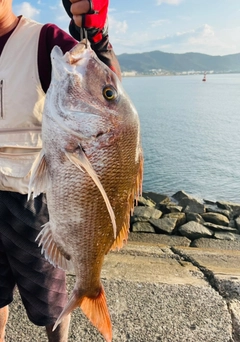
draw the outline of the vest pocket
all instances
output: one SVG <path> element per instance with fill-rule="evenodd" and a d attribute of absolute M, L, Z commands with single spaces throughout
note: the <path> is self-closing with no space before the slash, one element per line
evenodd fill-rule
<path fill-rule="evenodd" d="M 14 153 L 12 153 L 0 152 L 0 173 L 4 174 L 4 175 L 18 178 L 22 178 L 27 176 L 31 169 L 32 165 L 41 149 L 32 149 L 32 151 L 27 150 L 23 152 L 20 148 L 19 151 Z"/>
<path fill-rule="evenodd" d="M 3 119 L 4 119 L 3 104 L 3 80 L 0 80 L 0 118 Z"/>

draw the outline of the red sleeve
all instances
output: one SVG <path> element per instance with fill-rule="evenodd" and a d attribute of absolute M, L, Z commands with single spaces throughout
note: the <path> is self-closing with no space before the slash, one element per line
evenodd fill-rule
<path fill-rule="evenodd" d="M 53 24 L 47 24 L 42 27 L 39 38 L 38 53 L 38 67 L 39 75 L 42 87 L 45 92 L 46 92 L 50 84 L 52 67 L 51 66 L 51 60 L 50 56 L 53 46 L 58 45 L 62 49 L 63 53 L 67 52 L 72 48 L 78 43 L 75 39 L 55 25 Z"/>

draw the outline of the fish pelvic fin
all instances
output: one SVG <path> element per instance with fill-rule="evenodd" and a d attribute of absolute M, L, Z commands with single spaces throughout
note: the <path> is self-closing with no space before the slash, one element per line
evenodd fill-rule
<path fill-rule="evenodd" d="M 74 290 L 73 294 L 69 301 L 58 318 L 53 328 L 54 331 L 58 325 L 62 320 L 65 317 L 73 311 L 76 307 L 80 306 L 83 312 L 90 321 L 98 330 L 103 336 L 106 342 L 112 342 L 112 326 L 110 317 L 107 305 L 105 293 L 103 287 L 101 286 L 98 296 L 94 298 L 84 296 L 79 298 L 76 290 Z"/>
<path fill-rule="evenodd" d="M 28 200 L 30 199 L 31 195 L 32 191 L 33 193 L 33 197 L 36 197 L 41 193 L 46 191 L 48 182 L 49 180 L 48 178 L 47 165 L 44 152 L 45 151 L 41 150 L 34 162 L 31 169 L 30 174 L 30 179 L 28 189 Z"/>
<path fill-rule="evenodd" d="M 65 252 L 63 247 L 57 245 L 53 237 L 50 224 L 49 222 L 44 225 L 43 224 L 43 228 L 36 238 L 36 241 L 39 241 L 38 247 L 42 246 L 41 253 L 44 254 L 45 258 L 55 267 L 57 267 L 61 268 L 70 272 L 74 271 L 73 263 L 71 262 L 71 258 L 69 254 Z"/>
<path fill-rule="evenodd" d="M 81 148 L 80 147 L 80 151 L 77 155 L 66 151 L 65 154 L 66 156 L 69 160 L 71 162 L 78 168 L 82 171 L 82 169 L 84 169 L 92 179 L 98 188 L 103 197 L 110 216 L 112 222 L 114 239 L 116 238 L 116 234 L 117 230 L 115 215 L 107 195 L 96 173 L 92 167 L 91 163 L 88 160 Z"/>

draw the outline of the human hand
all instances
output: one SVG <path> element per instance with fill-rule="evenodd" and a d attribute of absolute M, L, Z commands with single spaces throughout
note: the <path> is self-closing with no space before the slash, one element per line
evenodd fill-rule
<path fill-rule="evenodd" d="M 103 29 L 104 26 L 106 22 L 108 6 L 109 6 L 109 0 L 69 0 L 72 4 L 70 10 L 73 16 L 73 19 L 76 25 L 80 27 L 90 28 L 93 27 L 101 29 Z"/>
<path fill-rule="evenodd" d="M 85 14 L 89 13 L 90 9 L 91 6 L 89 1 L 87 0 L 69 0 L 72 4 L 70 8 L 71 14 L 72 14 L 72 18 L 74 22 L 78 27 L 82 27 L 82 19 Z"/>
<path fill-rule="evenodd" d="M 103 35 L 107 29 L 107 15 L 109 0 L 70 0 L 66 1 L 63 1 L 65 7 L 68 13 L 72 18 L 74 22 L 77 27 L 81 27 L 87 30 L 88 37 L 95 43 L 101 40 Z"/>
<path fill-rule="evenodd" d="M 72 36 L 78 41 L 86 37 L 85 33 L 87 32 L 87 37 L 91 44 L 92 49 L 93 49 L 101 61 L 108 65 L 118 76 L 121 80 L 121 73 L 120 66 L 113 50 L 112 46 L 109 41 L 108 33 L 107 12 L 108 12 L 109 0 L 62 0 L 65 9 L 72 20 L 71 21 L 69 27 L 69 31 Z"/>

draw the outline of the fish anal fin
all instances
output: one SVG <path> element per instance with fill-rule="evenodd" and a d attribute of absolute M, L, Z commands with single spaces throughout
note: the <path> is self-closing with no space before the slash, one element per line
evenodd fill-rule
<path fill-rule="evenodd" d="M 103 336 L 107 342 L 112 342 L 112 328 L 110 316 L 108 310 L 105 294 L 103 289 L 101 285 L 100 291 L 97 297 L 92 298 L 84 296 L 83 297 L 79 296 L 79 292 L 74 288 L 73 293 L 69 301 L 58 318 L 53 328 L 54 331 L 58 325 L 62 320 L 62 319 L 68 315 L 76 308 L 80 306 L 83 312 L 90 321 L 99 331 Z"/>
<path fill-rule="evenodd" d="M 97 297 L 95 298 L 84 297 L 81 302 L 80 306 L 83 312 L 91 322 L 99 331 L 103 336 L 107 342 L 111 342 L 112 340 L 112 328 L 111 321 L 108 309 L 105 295 L 103 287 L 101 287 L 100 291 Z"/>
<path fill-rule="evenodd" d="M 61 246 L 57 245 L 54 239 L 52 234 L 50 222 L 47 222 L 43 227 L 43 228 L 39 234 L 36 239 L 36 241 L 39 241 L 39 246 L 42 246 L 42 253 L 48 261 L 56 267 L 56 266 L 65 270 L 72 272 L 73 270 L 73 266 L 72 264 L 70 255 L 67 254 Z"/>

